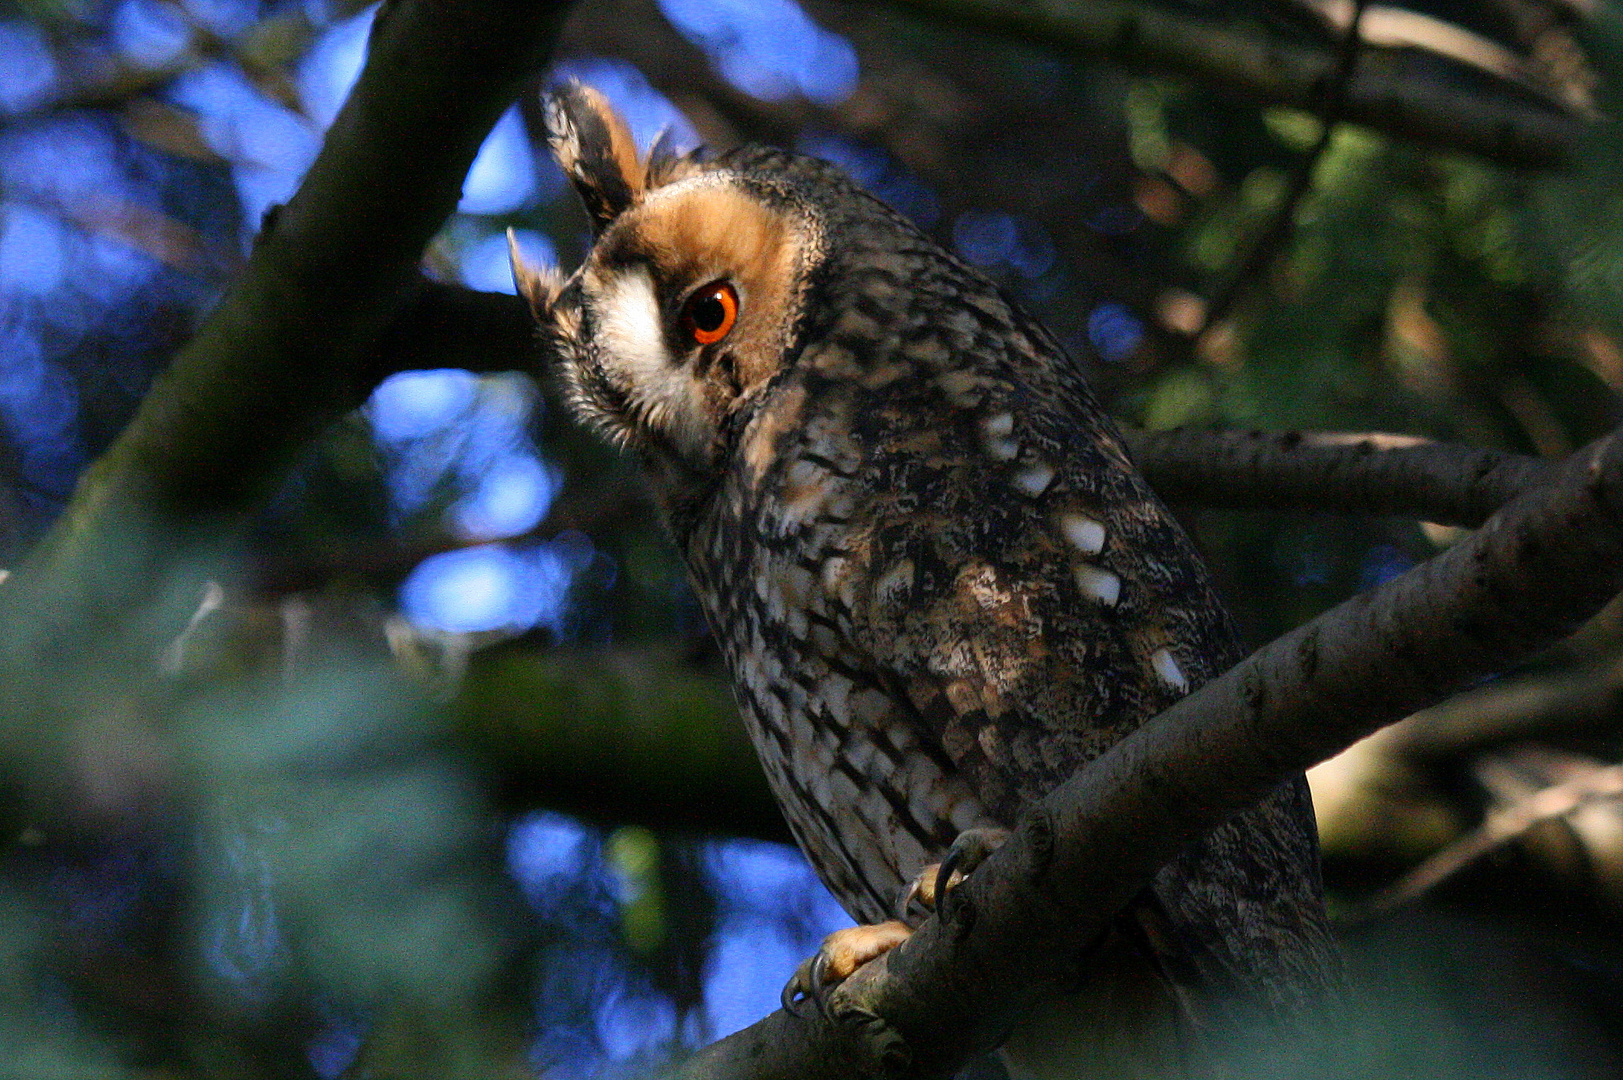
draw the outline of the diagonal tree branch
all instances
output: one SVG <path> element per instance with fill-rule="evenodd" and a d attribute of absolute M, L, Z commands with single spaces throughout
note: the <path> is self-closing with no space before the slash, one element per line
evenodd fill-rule
<path fill-rule="evenodd" d="M 566 5 L 558 0 L 398 0 L 381 15 L 362 75 L 298 192 L 267 225 L 242 276 L 152 389 L 128 428 L 83 478 L 65 515 L 0 591 L 0 617 L 11 633 L 12 660 L 26 671 L 80 648 L 96 627 L 150 598 L 166 567 L 205 553 L 210 544 L 231 536 L 268 499 L 315 434 L 359 402 L 385 329 L 417 292 L 417 265 L 426 244 L 457 204 L 463 178 L 485 136 L 550 47 Z"/>
<path fill-rule="evenodd" d="M 1074 973 L 1074 958 L 1177 851 L 1294 774 L 1469 681 L 1504 669 L 1567 633 L 1623 587 L 1623 435 L 1614 434 L 1571 458 L 1549 486 L 1524 494 L 1467 540 L 1376 590 L 1360 595 L 1272 643 L 1151 721 L 1059 787 L 1024 821 L 1011 840 L 963 883 L 945 921 L 931 917 L 907 943 L 861 970 L 833 994 L 835 1021 L 801 1020 L 779 1012 L 694 1056 L 677 1075 L 699 1077 L 941 1076 L 997 1043 L 1014 1019 Z"/>

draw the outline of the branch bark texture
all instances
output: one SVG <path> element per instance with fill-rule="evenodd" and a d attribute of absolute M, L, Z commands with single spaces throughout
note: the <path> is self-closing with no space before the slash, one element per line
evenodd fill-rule
<path fill-rule="evenodd" d="M 1615 434 L 1570 459 L 1551 485 L 1521 496 L 1472 537 L 1380 588 L 1358 596 L 1274 642 L 1151 721 L 1051 793 L 998 852 L 965 881 L 943 918 L 931 918 L 904 945 L 862 969 L 835 992 L 835 1021 L 801 1020 L 779 1012 L 699 1053 L 678 1074 L 685 1077 L 942 1077 L 990 1046 L 1041 996 L 1075 975 L 1074 958 L 1178 850 L 1292 775 L 1462 685 L 1509 666 L 1571 631 L 1623 587 L 1623 439 Z"/>
<path fill-rule="evenodd" d="M 1159 495 L 1170 502 L 1204 507 L 1288 509 L 1412 517 L 1441 524 L 1475 527 L 1516 496 L 1549 479 L 1558 467 L 1541 459 L 1385 434 L 1211 432 L 1182 430 L 1126 433 L 1136 463 Z"/>

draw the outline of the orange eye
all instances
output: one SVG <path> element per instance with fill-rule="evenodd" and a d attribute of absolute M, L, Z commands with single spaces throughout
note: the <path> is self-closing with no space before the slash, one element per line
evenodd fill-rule
<path fill-rule="evenodd" d="M 683 307 L 680 320 L 683 331 L 698 345 L 708 345 L 723 339 L 737 322 L 738 300 L 734 287 L 727 281 L 718 281 L 701 288 L 689 297 Z"/>

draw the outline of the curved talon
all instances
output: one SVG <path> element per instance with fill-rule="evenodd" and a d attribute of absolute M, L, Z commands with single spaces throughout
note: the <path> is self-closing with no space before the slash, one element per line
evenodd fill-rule
<path fill-rule="evenodd" d="M 991 827 L 964 829 L 958 836 L 937 868 L 933 889 L 937 912 L 944 914 L 943 908 L 946 896 L 993 853 L 1006 842 L 1010 834 L 1006 829 Z"/>
<path fill-rule="evenodd" d="M 801 963 L 780 994 L 780 1001 L 785 1011 L 802 1019 L 807 1000 L 814 1004 L 823 1019 L 833 1021 L 831 992 L 861 966 L 898 945 L 911 934 L 910 928 L 898 920 L 874 925 L 853 927 L 830 934 L 814 956 Z"/>
<path fill-rule="evenodd" d="M 908 917 L 915 902 L 926 911 L 934 910 L 937 894 L 935 886 L 939 864 L 930 864 L 921 869 L 902 893 L 896 911 L 896 917 L 899 921 L 908 922 Z"/>
<path fill-rule="evenodd" d="M 935 910 L 940 911 L 951 888 L 962 882 L 963 876 L 952 863 L 955 846 L 937 867 L 932 887 Z"/>
<path fill-rule="evenodd" d="M 826 1021 L 832 1019 L 829 998 L 829 994 L 839 980 L 830 980 L 830 954 L 826 951 L 821 949 L 812 960 L 811 984 L 810 995 L 821 1017 Z"/>
<path fill-rule="evenodd" d="M 803 1018 L 802 1010 L 809 995 L 808 987 L 813 958 L 808 958 L 798 966 L 793 976 L 785 984 L 780 995 L 780 1002 L 784 1011 L 798 1018 Z"/>
<path fill-rule="evenodd" d="M 831 1019 L 829 993 L 840 980 L 829 980 L 830 957 L 825 947 L 801 963 L 792 977 L 785 985 L 780 997 L 780 1002 L 785 1011 L 800 1019 L 805 1019 L 804 1011 L 808 1002 L 815 1006 L 819 1015 L 826 1020 Z"/>
<path fill-rule="evenodd" d="M 957 837 L 942 862 L 925 866 L 913 879 L 900 898 L 896 918 L 906 922 L 915 902 L 926 911 L 940 911 L 947 895 L 961 884 L 966 877 L 1007 840 L 1009 833 L 1005 829 L 986 827 L 966 830 Z"/>

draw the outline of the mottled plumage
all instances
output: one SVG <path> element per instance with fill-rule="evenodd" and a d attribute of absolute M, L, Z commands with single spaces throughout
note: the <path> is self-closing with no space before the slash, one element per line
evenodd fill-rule
<path fill-rule="evenodd" d="M 1050 336 L 986 280 L 824 162 L 754 147 L 662 172 L 664 184 L 644 183 L 645 166 L 614 150 L 630 138 L 597 95 L 574 86 L 552 104 L 554 140 L 600 231 L 586 264 L 570 278 L 527 276 L 526 287 L 582 413 L 640 454 L 732 675 L 741 711 L 792 831 L 823 880 L 858 921 L 887 919 L 908 883 L 969 828 L 1013 825 L 1024 808 L 1133 728 L 1238 659 L 1235 635 L 1186 536 L 1138 475 L 1077 367 Z M 1326 948 L 1311 805 L 1298 779 L 1166 868 L 1145 900 L 1123 969 L 1200 993 L 1231 985 L 1285 1004 L 1321 985 Z M 717 281 L 737 287 L 738 325 L 716 345 L 696 346 L 683 321 Z M 577 142 L 597 130 L 595 149 Z"/>

